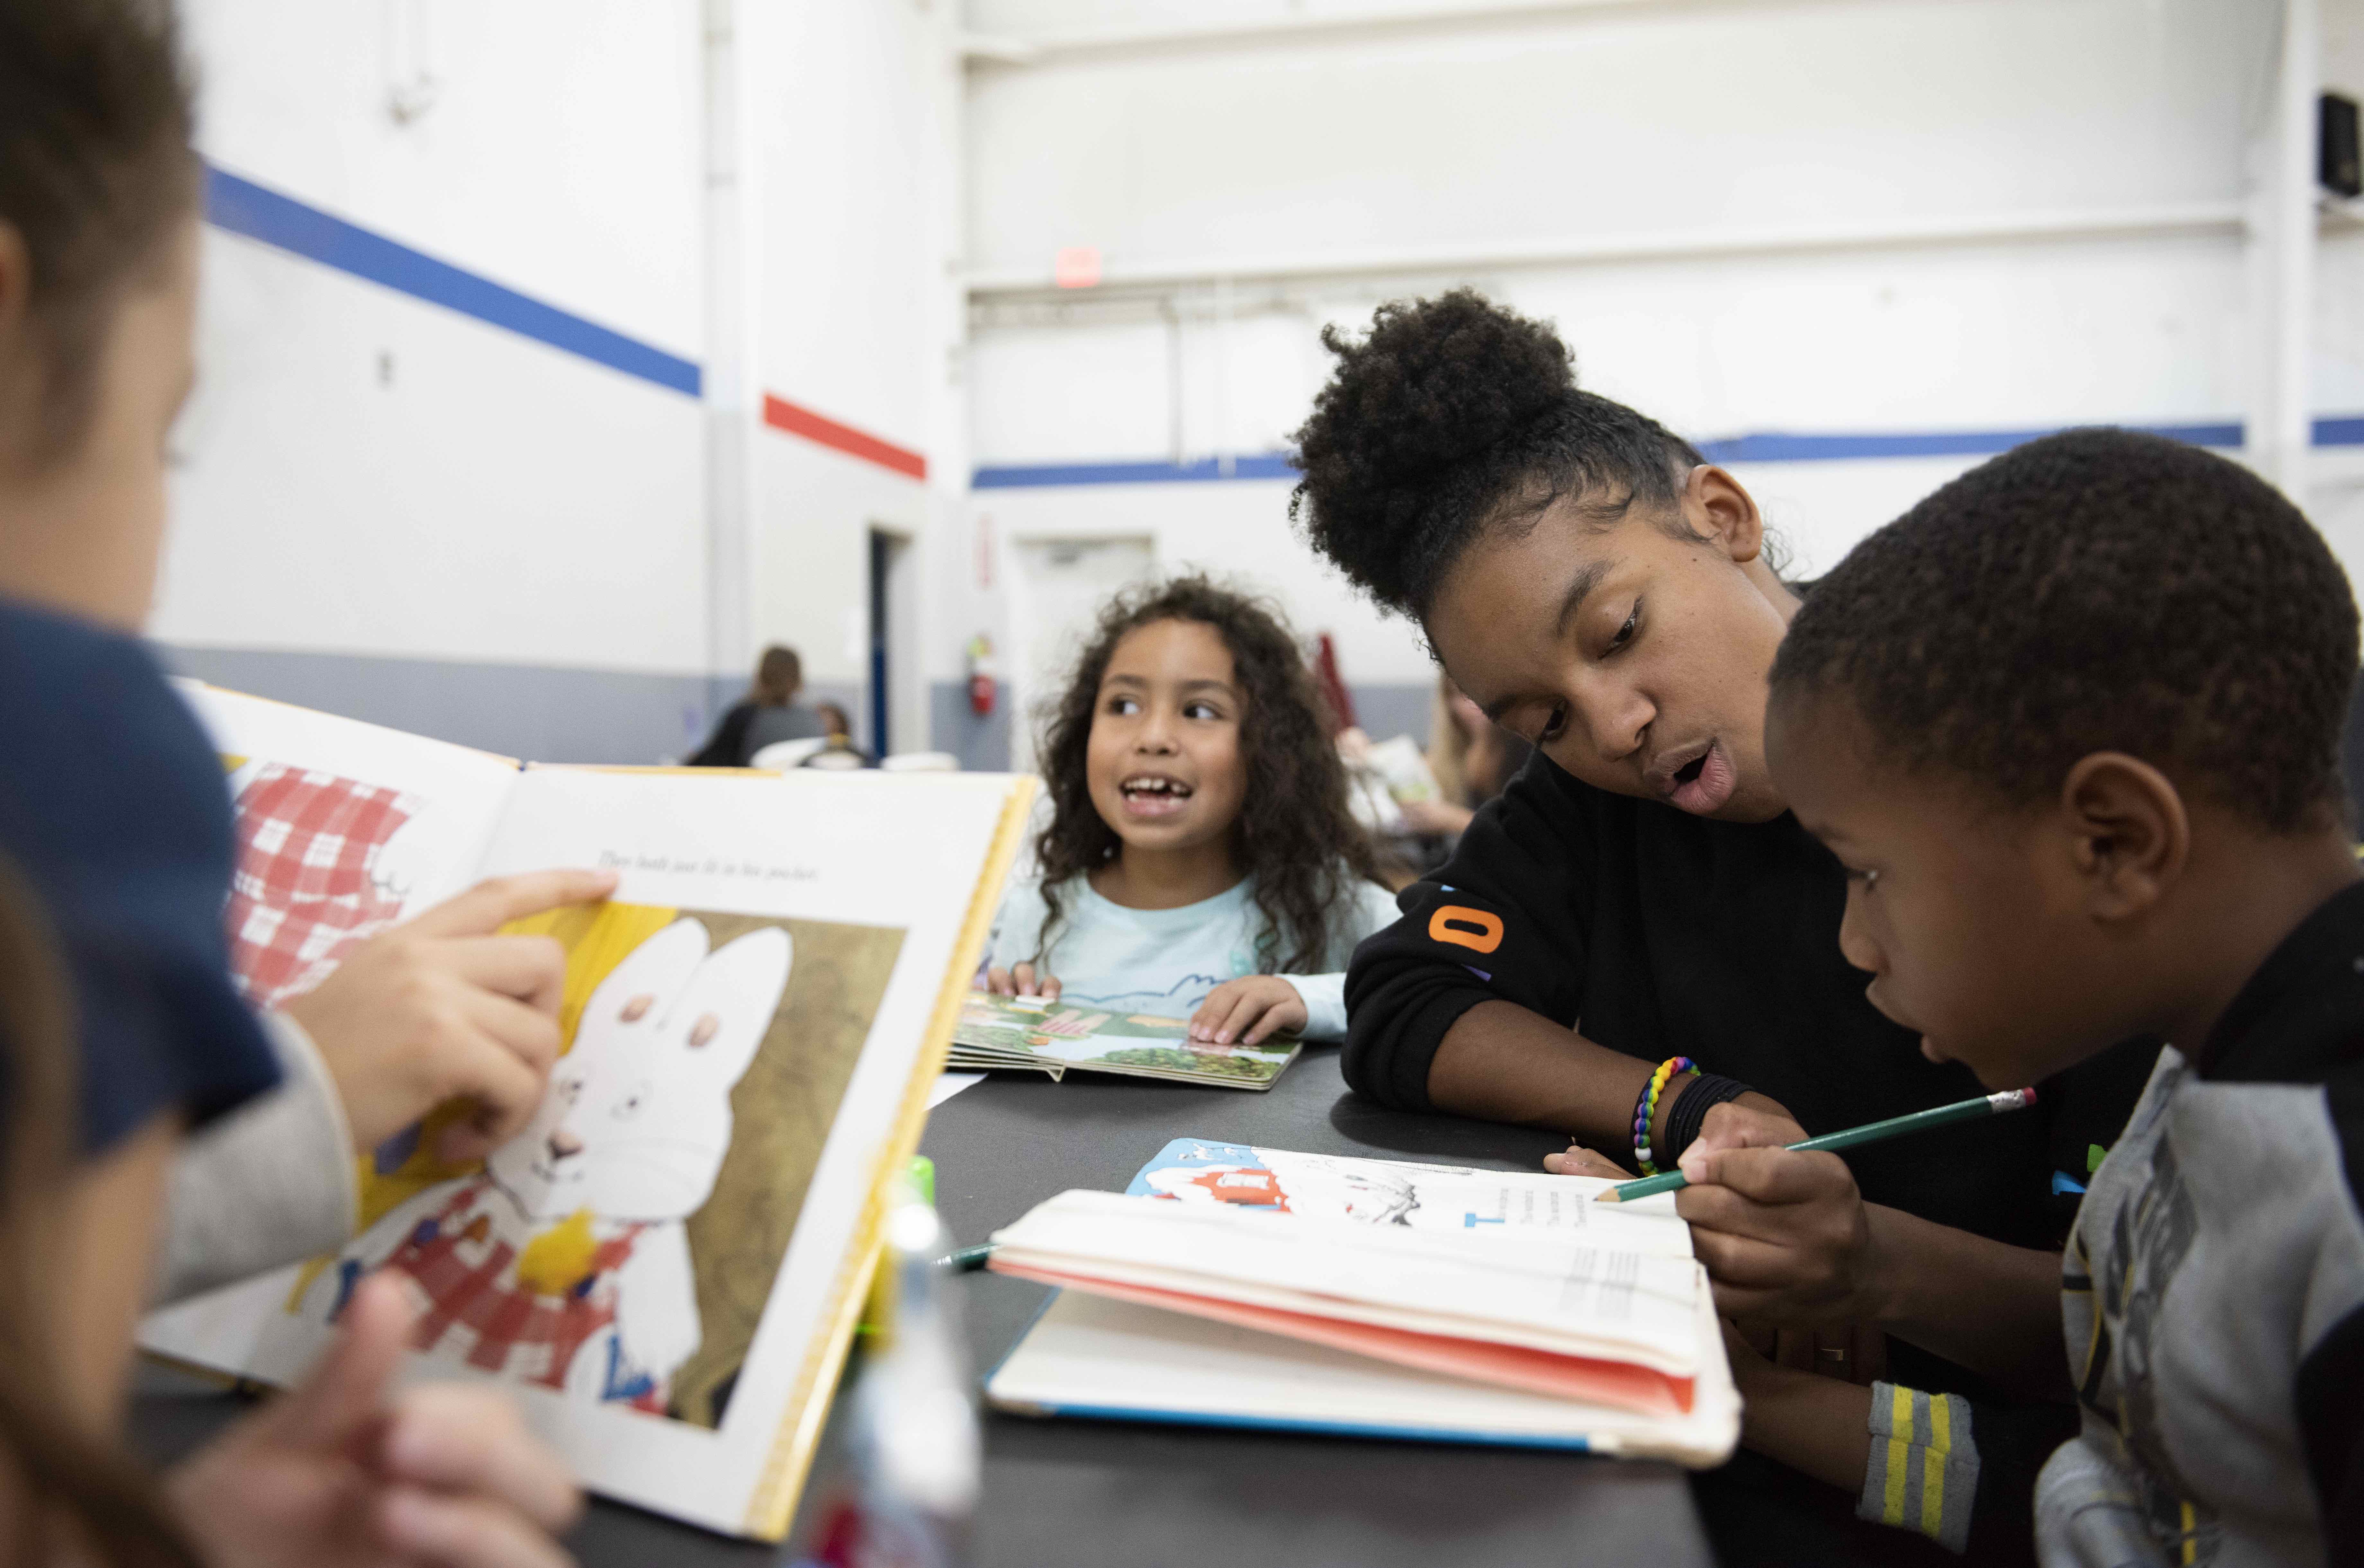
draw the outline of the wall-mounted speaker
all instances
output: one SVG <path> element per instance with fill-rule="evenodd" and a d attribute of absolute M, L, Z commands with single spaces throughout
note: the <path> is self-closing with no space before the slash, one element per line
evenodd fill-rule
<path fill-rule="evenodd" d="M 2359 161 L 2358 128 L 2358 106 L 2357 100 L 2338 93 L 2323 93 L 2319 99 L 2319 180 L 2323 186 L 2343 197 L 2353 198 L 2364 194 L 2364 162 Z"/>

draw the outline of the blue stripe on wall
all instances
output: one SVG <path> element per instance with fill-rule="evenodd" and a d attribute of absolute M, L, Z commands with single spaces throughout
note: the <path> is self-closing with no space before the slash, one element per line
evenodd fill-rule
<path fill-rule="evenodd" d="M 381 236 L 208 163 L 206 170 L 206 217 L 216 226 L 654 384 L 697 397 L 702 391 L 700 365 L 549 305 Z"/>
<path fill-rule="evenodd" d="M 1845 461 L 1998 454 L 2053 431 L 2050 428 L 1989 431 L 1808 434 L 1765 432 L 1700 442 L 1700 450 L 1710 462 L 1723 463 Z M 1298 473 L 1286 452 L 1238 456 L 1227 474 L 1211 459 L 1183 465 L 1154 461 L 981 467 L 973 473 L 973 488 L 986 489 L 1243 480 L 1294 480 Z M 2128 427 L 2206 447 L 2238 448 L 2244 440 L 2244 425 L 2232 421 Z M 2314 424 L 2314 444 L 2320 447 L 2364 445 L 2364 416 L 2318 417 Z"/>
<path fill-rule="evenodd" d="M 2052 432 L 2048 428 L 2008 430 L 1853 434 L 1758 433 L 1699 442 L 1699 450 L 1710 462 L 1772 462 L 1996 455 Z M 2242 441 L 2242 425 L 2235 422 L 2131 427 L 2203 447 L 2237 447 Z"/>
<path fill-rule="evenodd" d="M 1228 473 L 1213 458 L 1183 464 L 1156 461 L 1066 464 L 980 467 L 973 473 L 972 488 L 983 489 L 1043 486 L 1253 480 L 1295 479 L 1297 471 L 1285 452 L 1236 456 Z"/>

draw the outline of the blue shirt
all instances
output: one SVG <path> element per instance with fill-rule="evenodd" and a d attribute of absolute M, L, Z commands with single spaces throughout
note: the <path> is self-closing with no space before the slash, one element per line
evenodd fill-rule
<path fill-rule="evenodd" d="M 987 963 L 1001 968 L 1035 961 L 1061 982 L 1063 998 L 1114 1012 L 1188 1018 L 1217 985 L 1232 979 L 1266 973 L 1257 957 L 1266 924 L 1254 902 L 1252 877 L 1209 899 L 1169 909 L 1137 909 L 1114 904 L 1078 876 L 1061 891 L 1064 917 L 1048 954 L 1037 960 L 1048 911 L 1037 879 L 1015 879 L 1006 893 L 988 947 Z M 1302 1038 L 1317 1041 L 1339 1040 L 1346 1031 L 1343 973 L 1359 940 L 1396 919 L 1393 896 L 1375 884 L 1356 880 L 1342 869 L 1330 949 L 1321 957 L 1325 973 L 1284 975 L 1309 1009 Z"/>
<path fill-rule="evenodd" d="M 17 601 L 0 599 L 0 845 L 39 901 L 63 960 L 78 1030 L 81 1147 L 96 1154 L 165 1111 L 177 1110 L 197 1126 L 276 1084 L 279 1069 L 259 1022 L 230 985 L 223 914 L 235 852 L 224 768 L 213 747 L 141 641 Z"/>

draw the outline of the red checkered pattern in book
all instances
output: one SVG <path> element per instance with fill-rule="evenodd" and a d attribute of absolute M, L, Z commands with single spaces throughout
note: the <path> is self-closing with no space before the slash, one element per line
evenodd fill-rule
<path fill-rule="evenodd" d="M 414 1327 L 411 1342 L 416 1350 L 458 1351 L 470 1366 L 563 1391 L 577 1352 L 613 1324 L 617 1316 L 613 1273 L 630 1256 L 644 1225 L 629 1223 L 619 1235 L 597 1244 L 585 1274 L 562 1296 L 524 1287 L 516 1277 L 516 1248 L 494 1236 L 491 1219 L 480 1211 L 495 1189 L 490 1178 L 480 1175 L 465 1183 L 430 1218 L 421 1220 L 382 1266 L 409 1274 L 428 1298 L 428 1307 Z M 639 1377 L 621 1387 L 611 1368 L 603 1396 L 659 1415 L 665 1411 L 666 1389 L 663 1382 Z"/>
<path fill-rule="evenodd" d="M 321 772 L 269 762 L 260 767 L 236 802 L 236 833 L 240 848 L 227 913 L 234 980 L 251 1006 L 266 1010 L 317 985 L 351 948 L 395 922 L 401 900 L 384 895 L 370 875 L 381 849 L 416 813 L 418 802 L 407 794 Z"/>

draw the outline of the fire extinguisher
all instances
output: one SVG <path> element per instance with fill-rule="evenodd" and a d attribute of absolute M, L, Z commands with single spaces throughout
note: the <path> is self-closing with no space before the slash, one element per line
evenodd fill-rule
<path fill-rule="evenodd" d="M 970 702 L 974 714 L 980 717 L 989 716 L 994 710 L 998 690 L 998 666 L 989 637 L 980 632 L 967 642 L 965 652 Z"/>

